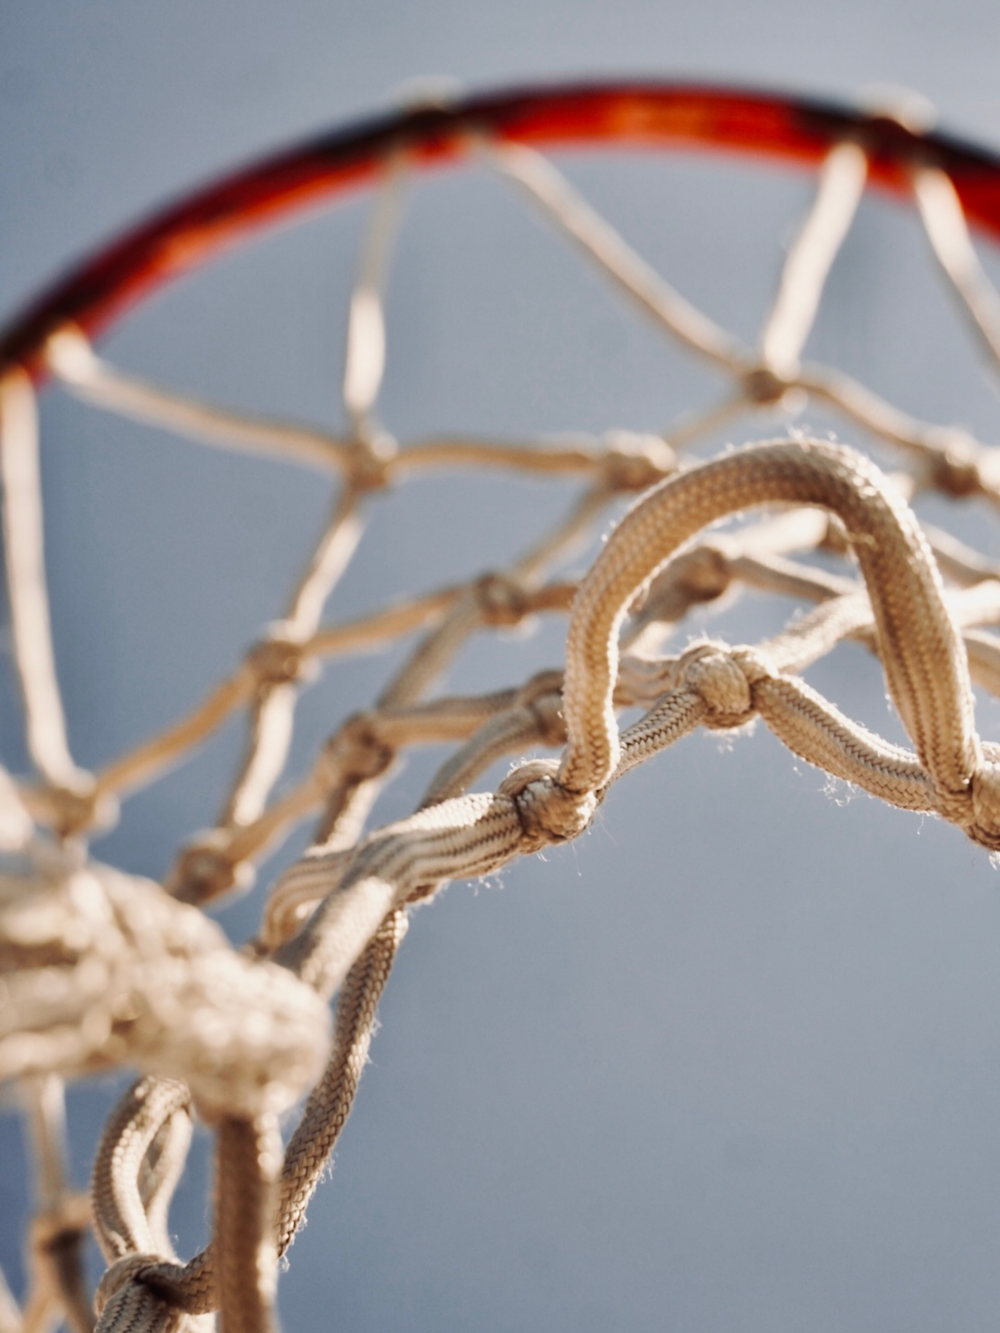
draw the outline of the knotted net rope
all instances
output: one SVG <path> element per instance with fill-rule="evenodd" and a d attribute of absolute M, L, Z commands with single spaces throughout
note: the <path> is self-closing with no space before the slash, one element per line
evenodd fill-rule
<path fill-rule="evenodd" d="M 189 715 L 95 773 L 81 771 L 71 753 L 52 653 L 44 569 L 35 392 L 27 369 L 16 365 L 0 376 L 0 473 L 13 650 L 23 694 L 31 779 L 0 772 L 0 942 L 5 1000 L 0 1021 L 0 1078 L 19 1081 L 33 1134 L 38 1181 L 30 1239 L 31 1285 L 22 1309 L 0 1284 L 0 1333 L 40 1333 L 61 1316 L 79 1333 L 95 1327 L 79 1255 L 90 1226 L 108 1263 L 93 1304 L 100 1333 L 196 1331 L 219 1313 L 226 1333 L 261 1333 L 272 1326 L 276 1263 L 291 1243 L 348 1116 L 369 1050 L 379 1002 L 414 906 L 448 882 L 491 874 L 515 858 L 577 837 L 619 777 L 700 727 L 731 731 L 759 717 L 795 755 L 897 807 L 941 816 L 990 851 L 1000 850 L 1000 748 L 977 733 L 971 681 L 1000 694 L 1000 570 L 950 535 L 922 527 L 910 504 L 927 490 L 1000 504 L 1000 453 L 955 428 L 919 422 L 840 372 L 800 360 L 830 269 L 855 217 L 870 165 L 862 142 L 834 143 L 820 170 L 815 200 L 790 249 L 757 346 L 745 348 L 658 276 L 537 151 L 471 129 L 468 151 L 513 182 L 597 268 L 690 353 L 713 365 L 727 383 L 719 402 L 656 437 L 621 433 L 570 443 L 441 438 L 399 443 L 375 416 L 385 357 L 382 292 L 407 164 L 405 152 L 388 152 L 350 303 L 343 394 L 345 434 L 244 416 L 129 377 L 101 361 L 80 329 L 67 324 L 45 338 L 47 368 L 84 401 L 211 443 L 266 452 L 336 476 L 331 517 L 281 613 L 233 671 Z M 325 605 L 356 549 L 366 509 L 394 483 L 434 469 L 503 468 L 582 486 L 563 521 L 502 568 L 344 623 L 323 623 Z M 214 823 L 184 846 L 161 886 L 100 864 L 87 851 L 87 837 L 116 819 L 120 802 L 182 760 L 239 710 L 248 715 L 245 756 Z M 416 634 L 416 645 L 372 706 L 349 717 L 319 749 L 312 769 L 275 798 L 288 757 L 297 700 L 321 659 L 379 648 Z M 975 256 L 958 193 L 944 170 L 914 158 L 908 180 L 933 253 L 987 355 L 1000 362 L 1000 305 Z M 565 662 L 506 689 L 474 697 L 434 692 L 471 636 L 543 615 L 568 615 Z M 771 408 L 819 401 L 861 434 L 895 448 L 900 469 L 888 477 L 856 449 L 805 436 L 767 440 L 697 464 L 688 447 L 746 410 Z M 848 638 L 876 653 L 912 749 L 889 742 L 853 721 L 802 679 L 802 672 Z M 109 1119 L 96 1157 L 89 1204 L 66 1186 L 62 1080 L 125 1064 L 141 1074 Z M 745 587 L 794 597 L 812 609 L 754 646 L 701 637 L 667 652 L 690 613 Z M 184 1165 L 194 1114 L 214 1128 L 217 1156 L 211 1244 L 186 1262 L 171 1247 L 166 1212 Z M 313 844 L 268 890 L 257 940 L 237 951 L 202 911 L 223 893 L 249 885 L 260 859 L 304 820 L 314 820 Z M 454 743 L 412 816 L 366 833 L 366 819 L 398 756 L 409 747 Z M 562 575 L 567 559 L 625 495 L 638 494 L 583 577 Z M 471 790 L 496 762 L 540 748 L 555 753 L 519 761 L 493 792 Z M 297 1126 L 283 1145 L 277 1118 L 305 1097 Z M 748 511 L 754 519 L 725 534 L 706 529 Z M 841 561 L 835 574 L 807 559 L 818 550 Z M 331 1035 L 326 1001 L 338 996 Z M 641 714 L 622 728 L 622 709 Z"/>

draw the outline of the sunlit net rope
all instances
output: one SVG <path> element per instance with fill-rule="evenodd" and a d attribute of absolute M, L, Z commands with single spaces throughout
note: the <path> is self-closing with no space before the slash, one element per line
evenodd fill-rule
<path fill-rule="evenodd" d="M 42 1333 L 64 1317 L 76 1333 L 94 1327 L 80 1261 L 81 1241 L 91 1225 L 109 1266 L 95 1296 L 102 1331 L 195 1329 L 219 1311 L 227 1333 L 256 1333 L 271 1326 L 276 1260 L 289 1247 L 347 1116 L 365 1063 L 379 999 L 414 905 L 451 880 L 480 876 L 585 829 L 613 781 L 696 728 L 732 729 L 759 716 L 796 755 L 898 807 L 941 815 L 985 848 L 1000 849 L 1000 749 L 977 735 L 970 680 L 1000 694 L 1000 606 L 1000 570 L 950 536 L 921 528 L 907 503 L 924 488 L 1000 503 L 1000 453 L 954 428 L 920 423 L 840 372 L 800 360 L 829 272 L 865 189 L 868 161 L 858 142 L 836 144 L 821 168 L 814 204 L 791 247 L 757 346 L 746 348 L 668 286 L 535 150 L 477 137 L 472 150 L 520 188 L 597 267 L 690 352 L 715 366 L 727 384 L 717 403 L 657 438 L 621 434 L 565 445 L 461 439 L 391 440 L 375 413 L 384 364 L 383 284 L 406 176 L 405 153 L 387 157 L 350 302 L 343 399 L 349 429 L 343 436 L 240 415 L 125 376 L 100 360 L 79 328 L 63 327 L 44 346 L 49 369 L 84 401 L 209 443 L 266 452 L 337 476 L 331 519 L 285 606 L 246 659 L 185 718 L 94 774 L 79 770 L 68 743 L 51 645 L 43 562 L 35 394 L 26 370 L 0 377 L 4 533 L 14 656 L 24 696 L 27 744 L 37 777 L 18 781 L 0 769 L 0 842 L 12 868 L 0 880 L 0 949 L 6 998 L 0 1021 L 0 1077 L 21 1081 L 38 1171 L 29 1294 L 21 1310 L 0 1282 L 0 1333 Z M 501 570 L 411 598 L 350 623 L 324 624 L 323 607 L 356 549 L 366 510 L 387 486 L 423 471 L 459 467 L 500 468 L 583 484 L 563 521 Z M 115 817 L 120 799 L 160 776 L 241 709 L 249 718 L 244 760 L 213 826 L 182 849 L 162 888 L 89 859 L 85 838 Z M 299 692 L 319 659 L 381 647 L 417 631 L 417 645 L 370 709 L 350 717 L 322 747 L 311 771 L 279 798 Z M 542 614 L 569 614 L 565 667 L 482 697 L 434 696 L 435 687 L 470 635 Z M 899 450 L 905 470 L 887 478 L 855 451 L 810 439 L 772 440 L 692 466 L 682 448 L 748 410 L 813 399 Z M 957 192 L 941 169 L 914 164 L 911 186 L 933 252 L 987 354 L 1000 361 L 1000 305 L 976 259 Z M 913 750 L 891 744 L 848 719 L 800 678 L 802 672 L 847 637 L 876 652 Z M 66 1188 L 61 1079 L 122 1064 L 143 1074 L 109 1119 L 95 1165 L 90 1206 Z M 814 608 L 768 641 L 749 647 L 702 639 L 666 656 L 660 648 L 692 610 L 742 586 L 793 596 Z M 194 1108 L 217 1132 L 214 1228 L 210 1248 L 186 1263 L 173 1254 L 165 1218 L 184 1163 Z M 270 888 L 254 948 L 238 954 L 199 909 L 235 886 L 246 886 L 262 857 L 304 819 L 318 820 L 313 847 Z M 456 743 L 412 817 L 364 835 L 366 817 L 398 754 L 412 745 Z M 619 496 L 642 491 L 581 581 L 554 577 Z M 556 755 L 520 762 L 492 793 L 469 793 L 491 764 L 538 747 Z M 762 507 L 765 515 L 729 534 L 701 535 L 719 518 Z M 283 1148 L 276 1118 L 307 1093 L 300 1122 Z M 821 548 L 846 557 L 837 575 L 795 558 Z M 640 708 L 640 720 L 619 731 L 618 712 Z M 331 1042 L 326 1000 L 339 995 Z"/>

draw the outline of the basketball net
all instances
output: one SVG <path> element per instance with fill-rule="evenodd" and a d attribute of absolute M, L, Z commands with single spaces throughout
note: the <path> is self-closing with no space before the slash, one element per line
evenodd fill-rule
<path fill-rule="evenodd" d="M 315 144 L 226 181 L 126 237 L 15 322 L 0 345 L 0 465 L 12 652 L 23 696 L 30 777 L 0 772 L 0 941 L 6 1002 L 0 1020 L 0 1078 L 18 1081 L 33 1136 L 36 1176 L 29 1293 L 22 1309 L 3 1291 L 0 1330 L 41 1333 L 62 1317 L 78 1333 L 94 1328 L 80 1243 L 91 1226 L 108 1264 L 95 1296 L 100 1333 L 195 1328 L 219 1313 L 226 1333 L 261 1333 L 272 1326 L 276 1263 L 291 1243 L 352 1106 L 384 988 L 413 907 L 450 881 L 485 876 L 523 855 L 571 840 L 587 828 L 612 784 L 695 729 L 734 730 L 759 717 L 795 755 L 899 808 L 939 815 L 986 849 L 1000 850 L 1000 748 L 977 734 L 971 682 L 1000 694 L 1000 580 L 993 564 L 949 535 L 920 525 L 909 504 L 926 490 L 1000 504 L 1000 454 L 953 426 L 922 423 L 839 370 L 802 360 L 828 275 L 869 184 L 912 199 L 938 265 L 995 372 L 1000 356 L 1000 306 L 973 250 L 967 222 L 1000 233 L 999 162 L 937 136 L 901 112 L 848 113 L 769 97 L 668 88 L 559 90 L 414 110 Z M 36 391 L 49 376 L 89 404 L 212 444 L 271 455 L 335 478 L 333 511 L 305 570 L 251 652 L 183 718 L 94 773 L 79 768 L 67 734 L 51 641 L 43 555 Z M 389 438 L 376 415 L 386 351 L 382 293 L 402 194 L 415 168 L 462 155 L 502 174 L 611 284 L 723 382 L 718 398 L 655 438 L 625 433 L 559 442 Z M 125 375 L 97 356 L 91 339 L 136 296 L 291 204 L 368 182 L 376 194 L 348 312 L 342 434 L 244 415 Z M 538 145 L 614 139 L 664 145 L 697 143 L 798 160 L 818 170 L 814 203 L 791 244 L 757 344 L 745 347 L 658 275 L 538 151 Z M 326 603 L 352 557 L 367 514 L 394 483 L 454 468 L 510 470 L 574 490 L 564 518 L 501 568 L 338 623 L 323 619 Z M 86 840 L 118 818 L 120 804 L 185 758 L 238 712 L 247 717 L 245 754 L 216 819 L 182 848 L 161 887 L 92 860 Z M 318 747 L 313 767 L 274 795 L 289 755 L 296 704 L 318 661 L 414 640 L 383 692 Z M 564 664 L 487 695 L 441 694 L 440 681 L 470 638 L 542 616 L 569 617 Z M 888 477 L 856 450 L 805 437 L 766 440 L 696 464 L 688 448 L 750 410 L 792 409 L 811 400 L 838 415 L 847 433 L 892 447 L 899 468 Z M 892 744 L 849 719 L 801 677 L 845 638 L 876 653 L 912 748 Z M 109 1118 L 96 1158 L 89 1202 L 66 1186 L 62 1081 L 123 1065 L 141 1075 Z M 211 1244 L 188 1262 L 173 1253 L 166 1213 L 184 1164 L 195 1111 L 215 1131 L 216 1173 Z M 675 646 L 690 613 L 744 587 L 791 596 L 808 609 L 778 634 L 752 646 L 703 637 Z M 257 939 L 238 951 L 203 911 L 224 893 L 247 887 L 264 855 L 307 820 L 313 845 L 268 888 Z M 445 741 L 454 747 L 411 817 L 367 831 L 371 806 L 407 748 Z M 637 496 L 582 579 L 562 574 L 570 554 L 627 495 Z M 519 760 L 494 791 L 477 790 L 485 772 L 503 758 Z M 287 1144 L 278 1117 L 306 1098 Z M 748 510 L 753 520 L 723 534 L 706 529 Z M 818 550 L 838 559 L 835 573 L 806 558 Z"/>

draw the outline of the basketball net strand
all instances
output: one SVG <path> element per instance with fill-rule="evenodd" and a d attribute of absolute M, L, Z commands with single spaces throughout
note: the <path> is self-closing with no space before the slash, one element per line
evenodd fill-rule
<path fill-rule="evenodd" d="M 62 1319 L 77 1333 L 95 1327 L 80 1254 L 90 1227 L 108 1263 L 94 1302 L 100 1333 L 197 1333 L 220 1316 L 225 1333 L 261 1333 L 272 1328 L 277 1261 L 291 1244 L 349 1113 L 368 1054 L 378 1005 L 412 909 L 450 881 L 492 874 L 513 859 L 578 836 L 618 777 L 697 729 L 738 729 L 759 716 L 795 755 L 899 808 L 940 815 L 992 852 L 1000 848 L 1000 748 L 977 734 L 971 682 L 1000 695 L 1000 568 L 946 533 L 920 526 L 909 503 L 926 490 L 1000 504 L 1000 453 L 955 428 L 919 422 L 841 372 L 801 360 L 828 275 L 864 192 L 868 162 L 856 142 L 834 146 L 821 169 L 814 204 L 791 245 L 756 347 L 746 347 L 675 292 L 537 151 L 476 139 L 478 159 L 514 184 L 641 312 L 726 381 L 718 400 L 656 435 L 513 441 L 434 437 L 398 443 L 377 424 L 385 355 L 384 288 L 407 175 L 405 153 L 386 160 L 349 307 L 343 389 L 344 433 L 243 415 L 128 376 L 102 361 L 79 330 L 67 326 L 48 340 L 47 363 L 61 384 L 87 403 L 211 444 L 265 454 L 333 475 L 331 514 L 281 613 L 240 663 L 187 716 L 92 774 L 73 761 L 56 675 L 45 581 L 35 393 L 23 370 L 0 378 L 0 474 L 13 658 L 22 689 L 32 781 L 0 771 L 0 846 L 12 868 L 0 880 L 0 945 L 6 1001 L 0 1019 L 0 1078 L 19 1081 L 37 1170 L 28 1294 L 20 1308 L 0 1280 L 0 1333 L 47 1333 Z M 578 485 L 565 517 L 501 569 L 419 595 L 352 621 L 324 622 L 324 610 L 359 542 L 367 509 L 393 482 L 450 468 L 495 469 Z M 238 711 L 248 715 L 245 754 L 213 825 L 183 847 L 161 887 L 91 860 L 86 839 L 115 820 L 120 802 L 186 758 Z M 348 718 L 319 750 L 311 770 L 275 796 L 289 756 L 297 698 L 323 659 L 378 650 L 414 635 L 416 644 L 372 707 Z M 1000 304 L 975 255 L 957 193 L 944 171 L 915 165 L 911 190 L 933 254 L 994 373 L 1000 368 Z M 565 665 L 485 696 L 434 692 L 472 636 L 549 615 L 569 616 Z M 899 452 L 900 471 L 888 477 L 854 450 L 810 438 L 770 440 L 695 465 L 683 450 L 749 410 L 787 408 L 813 400 Z M 848 638 L 876 653 L 913 749 L 890 743 L 851 720 L 802 679 L 802 672 Z M 62 1080 L 126 1064 L 141 1074 L 109 1119 L 96 1157 L 89 1203 L 67 1185 Z M 768 641 L 748 646 L 701 638 L 672 653 L 663 648 L 690 613 L 744 587 L 793 597 L 812 608 Z M 197 1113 L 216 1133 L 213 1232 L 209 1247 L 186 1263 L 173 1252 L 166 1219 Z M 251 884 L 255 866 L 306 819 L 316 820 L 313 844 L 270 888 L 256 941 L 238 952 L 202 911 L 222 894 Z M 430 743 L 454 745 L 412 816 L 365 834 L 370 809 L 402 751 Z M 616 500 L 638 494 L 582 579 L 561 574 Z M 542 748 L 555 754 L 520 761 L 492 793 L 472 790 L 495 762 Z M 736 531 L 705 533 L 721 519 L 758 508 L 764 514 Z M 297 1127 L 283 1146 L 277 1119 L 305 1096 Z M 844 557 L 836 575 L 802 559 L 818 549 Z M 628 707 L 642 716 L 620 731 L 617 714 Z"/>

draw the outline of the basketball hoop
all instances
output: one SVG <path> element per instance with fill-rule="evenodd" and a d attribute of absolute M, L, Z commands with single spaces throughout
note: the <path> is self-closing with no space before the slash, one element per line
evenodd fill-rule
<path fill-rule="evenodd" d="M 1000 505 L 1000 453 L 953 424 L 921 421 L 843 371 L 803 359 L 829 273 L 867 189 L 910 201 L 982 356 L 1000 364 L 1000 305 L 977 256 L 970 232 L 1000 241 L 1000 158 L 927 128 L 924 117 L 883 104 L 861 111 L 765 94 L 663 84 L 548 88 L 418 105 L 317 139 L 232 175 L 150 218 L 53 286 L 0 335 L 0 471 L 13 655 L 21 687 L 31 776 L 0 771 L 0 936 L 9 1004 L 0 1025 L 0 1076 L 23 1086 L 40 1175 L 29 1302 L 10 1318 L 32 1333 L 61 1313 L 78 1333 L 92 1327 L 79 1253 L 91 1212 L 65 1184 L 61 1080 L 127 1065 L 141 1076 L 111 1115 L 93 1168 L 92 1224 L 108 1265 L 96 1295 L 101 1333 L 192 1327 L 219 1310 L 227 1333 L 270 1329 L 277 1260 L 289 1247 L 348 1115 L 367 1056 L 378 1004 L 413 908 L 450 881 L 487 876 L 517 857 L 572 840 L 588 827 L 612 784 L 698 727 L 730 732 L 759 717 L 793 754 L 899 808 L 941 816 L 990 852 L 1000 851 L 1000 747 L 979 734 L 971 683 L 1000 694 L 1000 569 L 965 543 L 918 522 L 910 503 L 928 491 Z M 88 405 L 223 447 L 258 452 L 328 475 L 336 482 L 331 517 L 290 597 L 242 661 L 183 718 L 93 773 L 78 765 L 64 716 L 52 643 L 44 565 L 36 397 L 52 379 Z M 412 174 L 465 162 L 500 173 L 636 308 L 722 381 L 717 399 L 658 436 L 609 430 L 603 437 L 505 441 L 473 436 L 390 437 L 377 416 L 386 355 L 384 286 L 404 188 Z M 348 309 L 342 432 L 240 412 L 123 373 L 98 356 L 94 343 L 143 298 L 260 231 L 365 190 L 375 198 Z M 779 163 L 817 175 L 815 202 L 792 242 L 758 342 L 744 346 L 659 275 L 542 154 L 585 147 L 707 152 Z M 353 557 L 368 510 L 393 484 L 455 468 L 499 469 L 578 489 L 564 517 L 498 570 L 424 591 L 352 621 L 324 622 L 327 600 Z M 161 887 L 89 856 L 87 838 L 128 814 L 127 797 L 164 774 L 239 712 L 247 717 L 246 753 L 217 818 L 180 850 Z M 274 795 L 288 762 L 298 699 L 320 660 L 401 641 L 419 636 L 388 685 L 316 747 L 312 767 Z M 564 662 L 476 696 L 436 693 L 448 666 L 472 635 L 548 616 L 569 617 Z M 892 743 L 853 721 L 801 677 L 846 638 L 875 652 L 910 745 Z M 696 464 L 687 449 L 748 412 L 798 409 L 816 403 L 852 433 L 890 449 L 897 470 L 887 477 L 860 451 L 817 438 L 765 439 Z M 174 1253 L 165 1219 L 184 1162 L 194 1110 L 215 1130 L 217 1161 L 212 1244 L 186 1263 Z M 794 597 L 806 613 L 760 643 L 669 639 L 694 611 L 743 586 Z M 238 952 L 201 909 L 251 880 L 268 852 L 309 820 L 313 844 L 270 885 L 257 938 Z M 453 745 L 412 814 L 366 830 L 373 804 L 404 750 L 429 743 Z M 582 578 L 566 568 L 569 554 L 604 525 L 622 497 L 636 497 Z M 278 1120 L 305 1095 L 304 1111 L 286 1146 Z M 519 760 L 493 791 L 479 789 L 490 768 Z M 718 533 L 715 524 L 741 513 L 748 521 Z M 326 1001 L 338 997 L 331 1042 Z"/>

